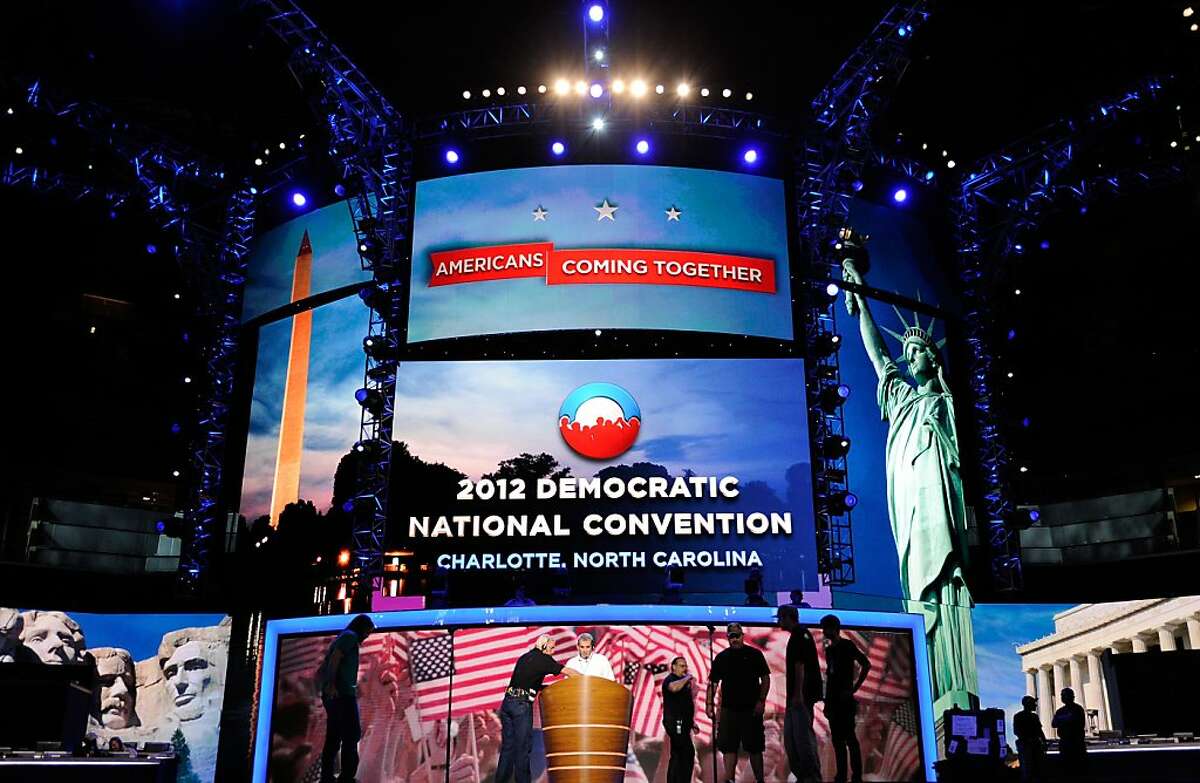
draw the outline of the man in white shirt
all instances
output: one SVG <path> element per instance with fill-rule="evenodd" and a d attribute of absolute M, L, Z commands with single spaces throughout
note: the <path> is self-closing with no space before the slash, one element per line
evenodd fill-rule
<path fill-rule="evenodd" d="M 565 668 L 570 668 L 585 675 L 599 677 L 614 681 L 615 677 L 610 663 L 604 655 L 594 651 L 594 639 L 592 635 L 586 632 L 579 635 L 577 639 L 577 655 L 572 658 L 565 664 Z"/>

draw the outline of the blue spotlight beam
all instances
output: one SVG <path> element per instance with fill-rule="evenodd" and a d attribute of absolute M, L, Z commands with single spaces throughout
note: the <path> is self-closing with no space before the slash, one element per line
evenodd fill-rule
<path fill-rule="evenodd" d="M 355 195 L 348 200 L 363 269 L 372 272 L 372 286 L 380 295 L 372 297 L 367 338 L 379 349 L 366 353 L 363 389 L 376 393 L 383 404 L 362 408 L 359 442 L 374 444 L 361 453 L 353 506 L 352 534 L 355 562 L 359 578 L 352 600 L 359 609 L 369 608 L 373 592 L 382 586 L 384 546 L 389 502 L 389 485 L 398 348 L 403 339 L 404 286 L 410 263 L 403 250 L 408 236 L 412 181 L 411 131 L 399 113 L 362 72 L 295 3 L 288 0 L 251 0 L 249 5 L 263 12 L 265 26 L 289 48 L 289 66 L 300 81 L 316 87 L 312 110 L 330 131 L 330 154 L 341 162 L 344 182 L 354 185 Z"/>
<path fill-rule="evenodd" d="M 983 498 L 994 588 L 1013 592 L 1023 587 L 1019 535 L 1012 523 L 1014 508 L 1009 490 L 1009 456 L 994 379 L 997 372 L 995 350 L 996 317 L 992 309 L 1003 260 L 1024 250 L 1022 238 L 1037 227 L 1045 215 L 1067 200 L 1082 203 L 1101 195 L 1118 196 L 1125 187 L 1148 187 L 1183 177 L 1181 164 L 1148 162 L 1144 167 L 1103 176 L 1071 174 L 1081 145 L 1096 134 L 1092 133 L 1154 103 L 1162 93 L 1167 79 L 1151 77 L 1112 97 L 1096 101 L 1076 116 L 1062 119 L 965 167 L 955 198 L 955 211 L 958 270 L 964 299 L 966 335 L 969 358 L 968 373 L 978 441 L 978 461 L 983 481 Z"/>
<path fill-rule="evenodd" d="M 829 280 L 841 281 L 841 260 L 834 247 L 838 230 L 849 224 L 849 205 L 855 181 L 861 181 L 861 172 L 872 151 L 869 127 L 889 101 L 908 64 L 908 48 L 915 32 L 928 17 L 927 2 L 907 2 L 894 5 L 812 101 L 815 125 L 825 131 L 823 137 L 809 137 L 798 152 L 795 181 L 798 222 L 809 258 L 809 275 L 813 283 L 806 292 L 804 327 L 811 350 L 805 364 L 811 426 L 814 491 L 818 498 L 830 498 L 850 491 L 844 449 L 828 448 L 846 438 L 840 405 L 827 412 L 819 405 L 821 390 L 831 381 L 841 383 L 837 352 L 815 350 L 835 335 L 836 285 L 832 297 L 824 290 Z M 855 582 L 852 522 L 849 510 L 818 502 L 816 511 L 818 566 L 824 582 L 832 586 L 843 586 Z"/>

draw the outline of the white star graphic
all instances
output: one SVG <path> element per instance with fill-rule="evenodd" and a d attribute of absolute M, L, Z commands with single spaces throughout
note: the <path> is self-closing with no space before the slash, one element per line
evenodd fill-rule
<path fill-rule="evenodd" d="M 682 214 L 682 211 L 676 209 L 674 205 L 670 209 L 665 212 L 668 222 L 671 221 L 679 222 L 680 215 Z"/>
<path fill-rule="evenodd" d="M 607 199 L 605 199 L 601 206 L 592 208 L 599 212 L 597 220 L 609 219 L 611 221 L 615 222 L 614 213 L 619 207 L 610 205 Z"/>
<path fill-rule="evenodd" d="M 546 216 L 550 213 L 540 205 L 532 212 L 535 223 L 536 222 L 541 221 L 546 222 Z"/>

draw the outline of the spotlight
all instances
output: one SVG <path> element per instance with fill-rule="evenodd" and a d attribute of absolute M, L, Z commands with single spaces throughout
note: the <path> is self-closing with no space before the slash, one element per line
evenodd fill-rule
<path fill-rule="evenodd" d="M 588 10 L 588 18 L 594 23 L 599 23 L 604 19 L 605 13 L 603 6 L 599 4 L 592 4 Z"/>
<path fill-rule="evenodd" d="M 924 179 L 927 181 L 932 181 L 935 176 L 935 172 L 932 170 L 928 170 L 925 174 Z"/>
<path fill-rule="evenodd" d="M 576 94 L 581 96 L 586 94 L 588 90 L 588 86 L 586 82 L 582 80 L 575 81 L 574 87 Z"/>
<path fill-rule="evenodd" d="M 278 146 L 280 150 L 285 150 L 286 148 L 286 143 L 284 142 L 280 142 Z"/>
<path fill-rule="evenodd" d="M 726 98 L 730 98 L 732 94 L 732 90 L 728 88 L 724 88 L 722 92 L 722 97 Z"/>
<path fill-rule="evenodd" d="M 189 376 L 184 376 L 183 381 L 185 384 L 189 384 L 192 382 L 192 378 Z"/>
<path fill-rule="evenodd" d="M 468 100 L 472 97 L 470 91 L 463 91 L 462 96 L 464 100 Z"/>
<path fill-rule="evenodd" d="M 851 184 L 851 188 L 856 192 L 860 192 L 864 188 L 864 184 L 861 180 L 855 179 Z"/>
<path fill-rule="evenodd" d="M 597 117 L 592 120 L 591 126 L 594 131 L 599 131 L 603 130 L 605 124 L 603 118 Z"/>
<path fill-rule="evenodd" d="M 850 395 L 851 390 L 849 386 L 845 384 L 828 385 L 821 390 L 819 397 L 819 407 L 828 413 L 831 413 L 844 404 Z"/>
<path fill-rule="evenodd" d="M 603 48 L 597 48 L 594 53 L 594 59 L 598 62 L 603 62 L 605 55 Z"/>
<path fill-rule="evenodd" d="M 612 92 L 616 94 L 622 94 L 625 89 L 625 85 L 624 81 L 620 79 L 615 79 L 612 84 Z"/>
<path fill-rule="evenodd" d="M 811 347 L 811 354 L 817 357 L 821 357 L 831 355 L 839 349 L 841 344 L 841 339 L 840 335 L 833 333 L 823 333 L 814 338 Z"/>
<path fill-rule="evenodd" d="M 444 156 L 446 162 L 451 165 L 457 164 L 460 159 L 460 155 L 458 151 L 452 148 L 450 148 L 445 151 Z"/>
<path fill-rule="evenodd" d="M 947 161 L 946 165 L 948 169 L 953 169 L 956 165 L 955 160 L 951 159 Z"/>
<path fill-rule="evenodd" d="M 748 91 L 745 95 L 745 100 L 749 101 L 753 100 L 753 93 Z"/>
<path fill-rule="evenodd" d="M 657 84 L 655 88 L 655 92 L 660 95 L 664 94 L 665 90 L 665 86 L 661 84 Z"/>
<path fill-rule="evenodd" d="M 635 145 L 636 152 L 640 155 L 646 155 L 650 149 L 650 145 L 648 139 L 638 139 Z"/>
<path fill-rule="evenodd" d="M 836 298 L 840 292 L 840 287 L 834 282 L 829 282 L 824 289 L 826 295 L 830 298 Z"/>
<path fill-rule="evenodd" d="M 254 160 L 254 165 L 257 166 L 261 166 L 263 165 L 263 161 L 261 157 L 256 157 Z M 18 147 L 18 154 L 20 154 L 20 151 Z"/>
<path fill-rule="evenodd" d="M 1042 240 L 1039 245 L 1040 249 L 1044 250 L 1048 250 L 1050 248 L 1050 244 L 1049 240 Z"/>
<path fill-rule="evenodd" d="M 518 86 L 517 91 L 518 95 L 525 95 L 527 91 L 525 87 L 526 86 L 520 85 L 522 86 Z"/>
<path fill-rule="evenodd" d="M 365 409 L 373 414 L 378 414 L 384 408 L 384 398 L 378 390 L 365 388 L 361 388 L 355 392 L 355 400 Z"/>
<path fill-rule="evenodd" d="M 708 97 L 710 93 L 709 89 L 705 87 L 700 90 L 700 95 L 703 97 Z"/>
<path fill-rule="evenodd" d="M 1027 529 L 1037 524 L 1040 520 L 1040 509 L 1033 507 L 1017 508 L 1009 519 L 1010 526 L 1020 530 Z"/>
<path fill-rule="evenodd" d="M 598 98 L 602 97 L 603 93 L 603 86 L 598 82 L 592 84 L 589 89 L 589 93 L 592 98 Z"/>
<path fill-rule="evenodd" d="M 545 94 L 547 91 L 547 86 L 544 84 L 539 84 L 537 90 L 539 94 Z"/>
<path fill-rule="evenodd" d="M 499 96 L 504 96 L 506 93 L 506 89 L 503 87 L 498 87 L 496 90 L 496 95 Z"/>
<path fill-rule="evenodd" d="M 337 557 L 337 562 L 339 566 L 344 568 L 350 564 L 351 554 L 348 549 L 341 549 Z"/>
<path fill-rule="evenodd" d="M 897 188 L 893 194 L 893 198 L 896 203 L 903 203 L 907 200 L 908 194 L 906 188 Z"/>
<path fill-rule="evenodd" d="M 745 163 L 752 165 L 757 163 L 759 156 L 757 149 L 753 148 L 748 148 L 743 153 L 743 159 Z"/>
<path fill-rule="evenodd" d="M 307 198 L 304 193 L 295 190 L 291 195 L 291 200 L 293 205 L 298 208 L 304 207 L 307 203 Z"/>
<path fill-rule="evenodd" d="M 490 89 L 484 89 L 481 93 L 482 97 L 486 98 L 490 98 L 491 94 L 491 93 Z"/>
<path fill-rule="evenodd" d="M 843 436 L 832 436 L 826 438 L 823 443 L 821 449 L 823 456 L 833 459 L 841 458 L 847 455 L 851 447 L 851 440 Z"/>
<path fill-rule="evenodd" d="M 172 472 L 172 476 L 176 478 L 180 477 L 181 473 L 179 470 L 173 470 Z"/>
<path fill-rule="evenodd" d="M 858 505 L 858 499 L 856 495 L 849 491 L 837 491 L 829 495 L 826 499 L 826 507 L 828 512 L 834 515 L 841 515 L 853 510 Z"/>
<path fill-rule="evenodd" d="M 690 86 L 686 83 L 681 83 L 677 86 L 676 93 L 681 97 L 686 97 L 690 92 Z"/>
<path fill-rule="evenodd" d="M 635 79 L 630 86 L 630 92 L 635 98 L 639 98 L 645 95 L 647 91 L 647 85 L 642 79 Z"/>
<path fill-rule="evenodd" d="M 363 339 L 363 350 L 365 354 L 377 361 L 385 361 L 396 357 L 397 352 L 396 346 L 382 336 L 369 336 Z"/>
<path fill-rule="evenodd" d="M 554 141 L 551 146 L 551 151 L 554 156 L 562 156 L 566 151 L 566 145 L 561 141 Z"/>
<path fill-rule="evenodd" d="M 147 253 L 152 255 L 157 253 L 157 245 L 150 243 L 145 246 L 145 248 Z"/>
<path fill-rule="evenodd" d="M 554 88 L 556 95 L 566 95 L 570 90 L 570 83 L 565 79 L 559 79 L 555 81 Z"/>
<path fill-rule="evenodd" d="M 1191 17 L 1194 13 L 1194 8 L 1190 6 L 1184 8 L 1182 13 L 1185 18 Z"/>

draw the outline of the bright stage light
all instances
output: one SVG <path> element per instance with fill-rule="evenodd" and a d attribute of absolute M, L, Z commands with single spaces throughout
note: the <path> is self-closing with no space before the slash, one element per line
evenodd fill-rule
<path fill-rule="evenodd" d="M 700 90 L 700 93 L 702 97 L 708 97 L 710 93 L 709 89 L 705 87 Z"/>
<path fill-rule="evenodd" d="M 561 141 L 554 141 L 551 146 L 551 151 L 554 156 L 562 156 L 566 151 L 566 145 Z"/>
<path fill-rule="evenodd" d="M 831 282 L 826 285 L 825 292 L 828 297 L 833 298 L 837 297 L 840 291 L 840 287 L 834 282 Z"/>
<path fill-rule="evenodd" d="M 728 88 L 724 88 L 722 92 L 722 97 L 726 98 L 730 98 L 732 94 L 732 90 Z"/>
<path fill-rule="evenodd" d="M 491 97 L 491 93 L 490 89 L 484 89 L 481 93 L 482 97 L 487 98 Z"/>
<path fill-rule="evenodd" d="M 686 83 L 681 83 L 677 86 L 676 93 L 681 97 L 686 97 L 690 92 L 690 86 Z"/>
<path fill-rule="evenodd" d="M 594 23 L 600 23 L 604 18 L 605 13 L 603 6 L 599 4 L 592 4 L 588 10 L 588 18 Z"/>
<path fill-rule="evenodd" d="M 597 48 L 594 53 L 594 59 L 598 62 L 603 62 L 605 55 L 603 48 Z"/>
<path fill-rule="evenodd" d="M 624 81 L 620 79 L 615 79 L 612 84 L 612 92 L 616 94 L 622 94 L 625 89 L 625 85 Z"/>
<path fill-rule="evenodd" d="M 591 126 L 594 131 L 599 131 L 603 130 L 605 124 L 603 118 L 597 117 L 592 120 Z"/>
<path fill-rule="evenodd" d="M 819 407 L 826 412 L 831 413 L 836 410 L 848 400 L 851 390 L 849 386 L 845 384 L 829 385 L 822 389 L 819 395 Z"/>
<path fill-rule="evenodd" d="M 758 151 L 754 148 L 750 148 L 745 150 L 742 157 L 745 163 L 752 165 L 757 163 L 759 156 Z"/>
<path fill-rule="evenodd" d="M 639 98 L 645 95 L 647 91 L 647 85 L 642 79 L 635 79 L 630 86 L 630 92 L 635 98 Z"/>
<path fill-rule="evenodd" d="M 664 94 L 665 90 L 665 86 L 661 84 L 657 84 L 655 88 L 655 92 L 660 95 Z"/>
<path fill-rule="evenodd" d="M 559 79 L 555 81 L 554 88 L 556 95 L 566 95 L 570 90 L 570 83 L 565 79 Z"/>
<path fill-rule="evenodd" d="M 953 169 L 956 165 L 955 160 L 951 159 L 947 161 L 946 165 L 948 169 Z"/>
<path fill-rule="evenodd" d="M 449 164 L 453 165 L 458 163 L 460 159 L 460 155 L 458 151 L 452 148 L 450 148 L 445 151 L 444 155 L 445 161 Z"/>
<path fill-rule="evenodd" d="M 145 247 L 146 252 L 151 255 L 156 254 L 158 249 L 156 245 L 152 243 L 148 243 Z"/>
<path fill-rule="evenodd" d="M 926 181 L 931 181 L 935 177 L 935 173 L 932 169 L 926 172 L 924 177 Z"/>
<path fill-rule="evenodd" d="M 497 87 L 496 92 L 497 96 L 503 96 L 507 93 L 504 87 Z"/>
<path fill-rule="evenodd" d="M 1194 13 L 1194 8 L 1190 6 L 1184 8 L 1182 13 L 1185 18 L 1191 17 Z"/>
<path fill-rule="evenodd" d="M 526 90 L 525 86 L 522 85 L 517 87 L 517 94 L 520 95 L 524 95 L 526 94 Z"/>
<path fill-rule="evenodd" d="M 189 376 L 184 376 L 182 381 L 186 384 L 190 384 L 192 382 L 192 378 Z"/>
<path fill-rule="evenodd" d="M 285 150 L 286 148 L 286 143 L 284 142 L 280 142 L 278 146 L 280 150 Z"/>
<path fill-rule="evenodd" d="M 645 138 L 637 140 L 635 147 L 636 152 L 640 155 L 644 155 L 648 154 L 650 147 L 649 141 Z"/>
<path fill-rule="evenodd" d="M 181 473 L 179 470 L 173 470 L 172 472 L 172 476 L 176 478 L 180 477 Z"/>
<path fill-rule="evenodd" d="M 603 93 L 603 86 L 599 83 L 593 83 L 589 89 L 589 94 L 594 98 L 598 98 L 602 97 Z"/>
<path fill-rule="evenodd" d="M 298 208 L 304 207 L 307 203 L 307 198 L 304 193 L 295 190 L 291 195 L 291 200 L 294 206 Z"/>
<path fill-rule="evenodd" d="M 19 155 L 23 155 L 24 151 L 22 147 L 19 146 L 15 148 L 15 154 Z"/>
<path fill-rule="evenodd" d="M 893 198 L 896 203 L 903 203 L 907 200 L 908 194 L 906 188 L 897 188 L 893 194 Z"/>
<path fill-rule="evenodd" d="M 464 100 L 468 100 L 472 97 L 470 91 L 463 91 L 462 96 Z"/>
<path fill-rule="evenodd" d="M 1200 25 L 1194 23 L 1189 27 L 1190 31 L 1195 32 L 1199 30 L 1200 30 Z"/>
<path fill-rule="evenodd" d="M 753 100 L 753 93 L 748 91 L 745 95 L 745 100 L 749 101 Z"/>
<path fill-rule="evenodd" d="M 352 555 L 348 549 L 342 549 L 339 553 L 337 559 L 338 566 L 344 567 L 348 566 Z"/>
<path fill-rule="evenodd" d="M 254 165 L 257 166 L 262 166 L 264 162 L 261 158 L 255 158 L 254 161 Z M 20 151 L 18 148 L 18 153 L 19 155 Z"/>
<path fill-rule="evenodd" d="M 539 84 L 537 90 L 539 94 L 545 94 L 547 91 L 547 86 L 544 84 Z"/>
<path fill-rule="evenodd" d="M 575 82 L 574 89 L 575 93 L 581 96 L 586 94 L 588 90 L 588 85 L 584 80 L 579 80 Z"/>

